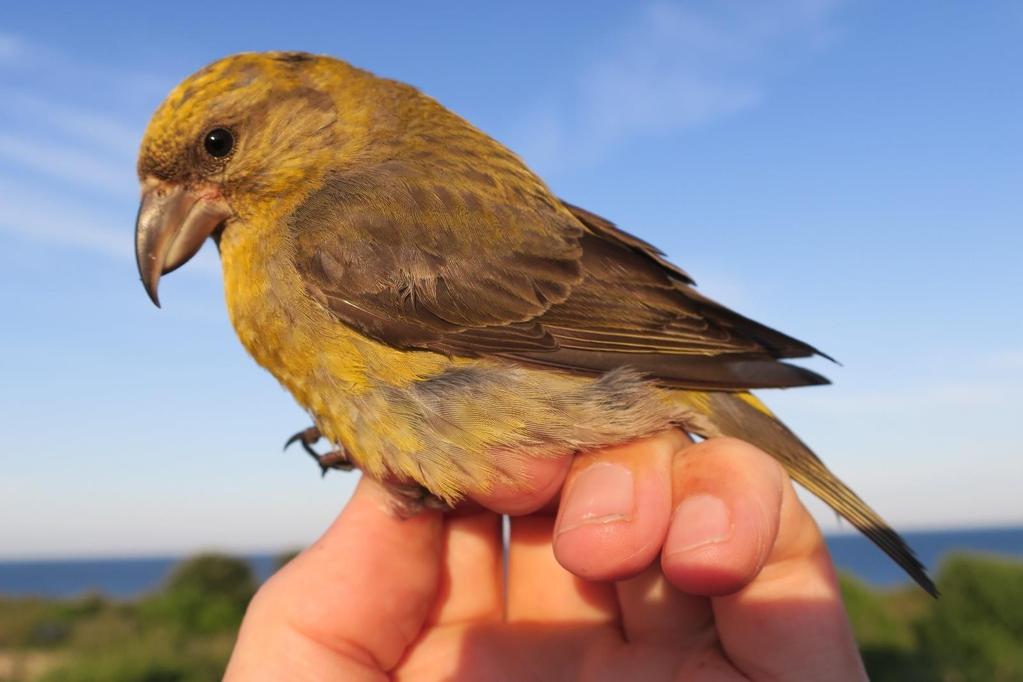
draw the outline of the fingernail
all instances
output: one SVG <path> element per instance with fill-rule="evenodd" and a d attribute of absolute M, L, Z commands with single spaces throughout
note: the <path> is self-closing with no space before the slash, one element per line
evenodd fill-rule
<path fill-rule="evenodd" d="M 733 526 L 730 511 L 723 501 L 709 494 L 698 494 L 684 499 L 675 511 L 666 544 L 669 554 L 681 553 L 700 547 L 725 541 L 732 535 Z"/>
<path fill-rule="evenodd" d="M 611 463 L 598 463 L 591 466 L 578 475 L 569 492 L 567 501 L 562 508 L 558 528 L 559 535 L 584 525 L 603 524 L 630 520 L 634 510 L 634 484 L 632 472 L 622 465 Z"/>

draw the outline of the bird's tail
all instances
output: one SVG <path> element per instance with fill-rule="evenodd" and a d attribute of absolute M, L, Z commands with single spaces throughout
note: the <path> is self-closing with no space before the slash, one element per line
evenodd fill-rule
<path fill-rule="evenodd" d="M 679 399 L 707 419 L 684 425 L 690 431 L 704 438 L 724 436 L 737 438 L 759 447 L 780 462 L 792 478 L 819 498 L 864 534 L 905 570 L 907 574 L 932 596 L 937 596 L 937 589 L 911 548 L 885 521 L 827 468 L 821 460 L 760 401 L 750 393 L 703 392 L 679 391 Z"/>

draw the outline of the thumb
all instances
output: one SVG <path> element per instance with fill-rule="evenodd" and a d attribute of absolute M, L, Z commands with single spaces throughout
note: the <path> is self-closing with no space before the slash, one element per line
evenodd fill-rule
<path fill-rule="evenodd" d="M 438 511 L 426 511 L 410 519 L 399 519 L 390 509 L 388 494 L 379 484 L 363 476 L 350 502 L 322 537 L 285 566 L 258 591 L 247 611 L 227 673 L 226 679 L 295 679 L 296 670 L 347 679 L 372 679 L 393 667 L 418 633 L 435 599 L 439 581 L 442 550 L 442 519 Z"/>

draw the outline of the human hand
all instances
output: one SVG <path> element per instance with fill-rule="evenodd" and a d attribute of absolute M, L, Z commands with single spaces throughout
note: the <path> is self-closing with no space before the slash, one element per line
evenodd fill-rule
<path fill-rule="evenodd" d="M 496 490 L 474 496 L 485 508 L 444 515 L 432 510 L 403 521 L 391 514 L 386 491 L 364 477 L 348 505 L 322 537 L 269 580 L 252 599 L 225 679 L 462 680 L 860 680 L 866 678 L 822 537 L 779 464 L 758 449 L 736 440 L 717 439 L 693 445 L 674 430 L 640 442 L 534 465 L 527 490 Z M 506 568 L 499 511 L 512 514 Z M 551 511 L 563 488 L 556 516 Z"/>

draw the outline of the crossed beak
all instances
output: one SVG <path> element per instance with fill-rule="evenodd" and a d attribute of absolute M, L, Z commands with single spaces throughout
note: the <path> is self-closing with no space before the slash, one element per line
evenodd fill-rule
<path fill-rule="evenodd" d="M 161 276 L 178 268 L 192 258 L 199 250 L 207 237 L 212 235 L 232 213 L 226 202 L 219 194 L 207 189 L 191 188 L 149 179 L 144 181 L 141 201 L 136 223 L 135 241 L 138 270 L 145 289 L 153 303 L 159 307 L 158 286 Z"/>

